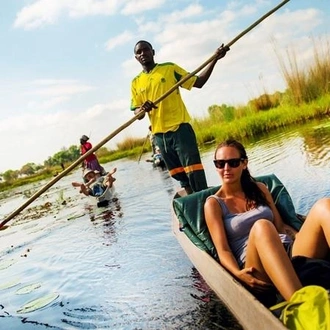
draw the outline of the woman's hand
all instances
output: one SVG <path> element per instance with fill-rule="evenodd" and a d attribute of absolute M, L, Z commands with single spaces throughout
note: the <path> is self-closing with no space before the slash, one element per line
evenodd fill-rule
<path fill-rule="evenodd" d="M 255 277 L 256 270 L 252 267 L 248 267 L 250 268 L 244 268 L 238 272 L 237 277 L 243 284 L 254 291 L 259 292 L 263 292 L 268 290 L 273 287 L 272 283 L 266 282 Z"/>
<path fill-rule="evenodd" d="M 283 227 L 284 233 L 289 236 L 290 236 L 292 240 L 295 240 L 295 235 L 296 237 L 297 232 L 294 228 L 286 224 L 284 224 Z"/>

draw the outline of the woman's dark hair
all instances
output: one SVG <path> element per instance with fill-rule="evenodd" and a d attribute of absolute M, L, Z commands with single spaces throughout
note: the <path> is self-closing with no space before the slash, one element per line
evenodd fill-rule
<path fill-rule="evenodd" d="M 257 206 L 262 205 L 269 205 L 269 204 L 262 190 L 258 186 L 255 179 L 251 175 L 247 167 L 246 169 L 242 170 L 241 181 L 242 188 L 247 200 L 247 205 L 249 206 L 253 205 Z M 240 158 L 244 159 L 248 159 L 245 148 L 241 143 L 233 139 L 228 139 L 218 145 L 215 151 L 214 159 L 218 150 L 223 147 L 232 147 L 236 149 L 240 153 Z"/>

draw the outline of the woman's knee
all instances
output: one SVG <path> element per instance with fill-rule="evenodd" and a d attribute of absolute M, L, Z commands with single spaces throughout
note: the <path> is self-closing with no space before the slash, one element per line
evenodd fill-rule
<path fill-rule="evenodd" d="M 270 235 L 274 233 L 276 233 L 276 229 L 274 225 L 271 221 L 265 219 L 261 219 L 257 221 L 256 221 L 252 227 L 250 233 L 250 237 L 255 237 L 258 239 L 259 239 L 265 235 Z"/>
<path fill-rule="evenodd" d="M 319 200 L 314 204 L 309 213 L 306 220 L 308 220 L 308 218 L 313 218 L 314 220 L 329 219 L 330 213 L 330 198 L 326 197 Z"/>
<path fill-rule="evenodd" d="M 314 206 L 320 210 L 321 211 L 326 212 L 330 212 L 330 199 L 329 197 L 326 197 L 322 198 L 315 203 Z"/>

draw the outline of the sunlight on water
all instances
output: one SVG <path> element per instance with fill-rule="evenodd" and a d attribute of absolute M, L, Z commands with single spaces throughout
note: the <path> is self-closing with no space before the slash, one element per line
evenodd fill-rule
<path fill-rule="evenodd" d="M 7 229 L 0 231 L 0 272 L 1 276 L 0 329 L 7 329 L 190 329 L 241 329 L 194 269 L 171 232 L 171 200 L 177 188 L 177 183 L 170 178 L 167 172 L 156 169 L 143 160 L 139 163 L 133 160 L 121 160 L 106 165 L 107 170 L 116 165 L 116 192 L 108 208 L 97 208 L 94 199 L 82 196 L 69 184 L 80 179 L 81 170 L 77 170 L 59 182 L 10 222 Z M 295 130 L 287 130 L 247 145 L 250 172 L 255 176 L 272 173 L 276 174 L 288 189 L 298 212 L 305 214 L 317 199 L 330 194 L 330 127 L 312 123 Z M 12 196 L 0 200 L 0 214 L 3 218 L 26 201 L 24 189 L 34 192 L 43 186 L 39 184 L 13 192 Z M 203 161 L 210 186 L 221 184 L 212 163 L 213 149 L 203 154 Z M 30 303 L 31 311 L 23 310 Z"/>

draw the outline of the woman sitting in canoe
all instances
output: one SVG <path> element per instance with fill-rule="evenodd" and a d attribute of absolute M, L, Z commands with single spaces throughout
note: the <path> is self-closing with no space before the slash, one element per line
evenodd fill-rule
<path fill-rule="evenodd" d="M 204 206 L 206 222 L 221 264 L 225 268 L 244 285 L 254 293 L 266 293 L 275 286 L 285 300 L 289 300 L 293 293 L 303 287 L 294 269 L 290 259 L 299 256 L 321 259 L 325 259 L 329 251 L 330 239 L 330 198 L 324 198 L 315 203 L 311 209 L 298 233 L 292 228 L 284 223 L 266 186 L 262 183 L 255 181 L 248 169 L 248 159 L 245 149 L 242 144 L 234 140 L 228 140 L 218 145 L 215 152 L 214 163 L 217 171 L 222 181 L 222 186 L 216 193 L 208 198 Z M 294 242 L 291 238 L 291 234 L 295 235 Z"/>
<path fill-rule="evenodd" d="M 82 193 L 87 196 L 99 197 L 104 193 L 107 188 L 111 188 L 113 186 L 113 182 L 116 180 L 112 175 L 116 172 L 117 168 L 114 168 L 108 173 L 105 176 L 101 176 L 99 171 L 95 171 L 88 169 L 84 174 L 84 179 L 87 183 L 72 182 L 73 187 L 79 187 L 80 189 L 80 193 Z"/>

